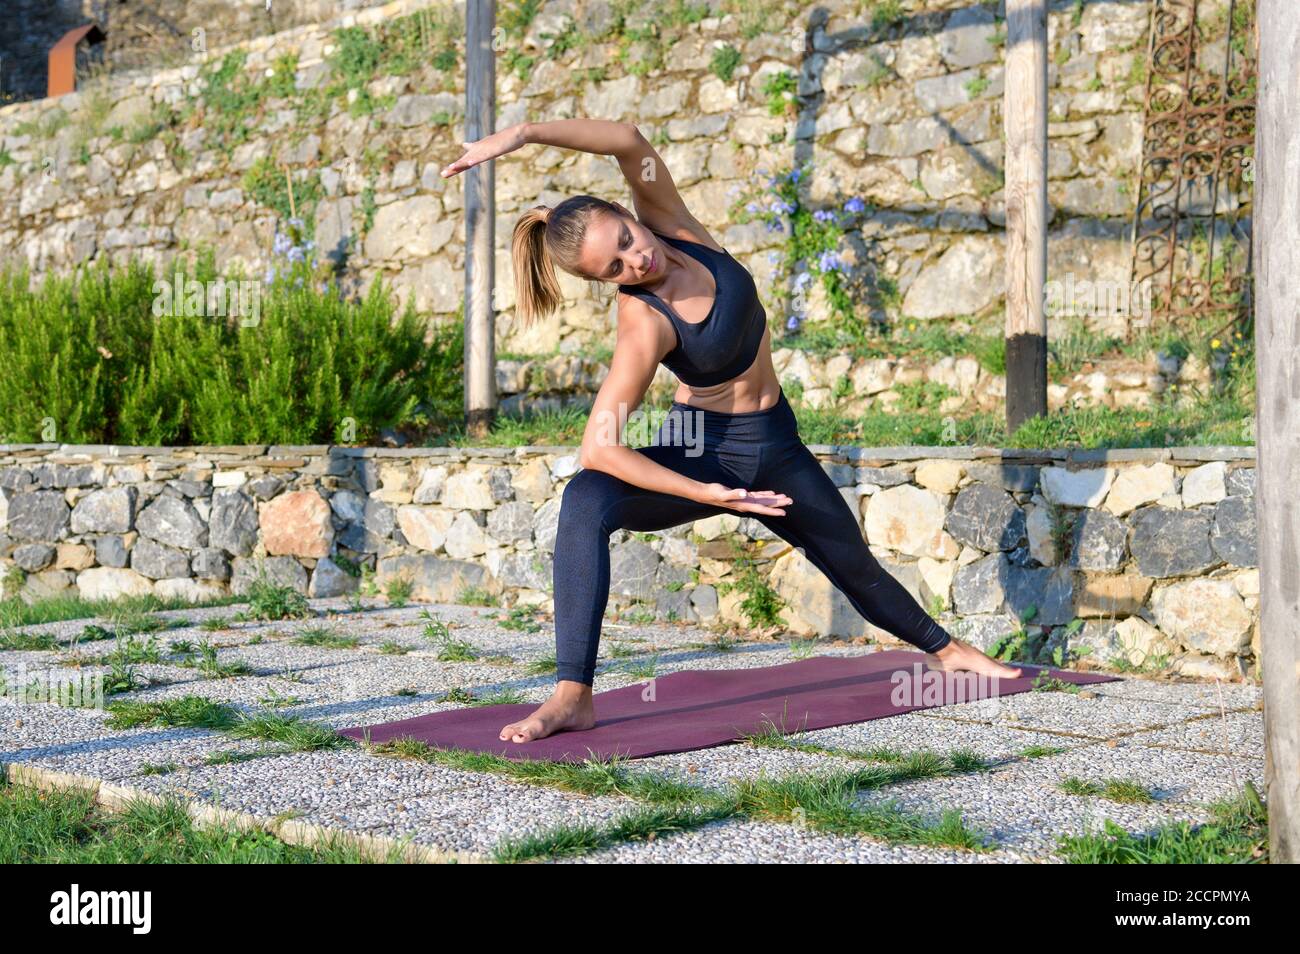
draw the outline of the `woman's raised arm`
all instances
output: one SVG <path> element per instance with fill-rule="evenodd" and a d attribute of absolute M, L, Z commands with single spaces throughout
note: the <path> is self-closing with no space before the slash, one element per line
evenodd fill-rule
<path fill-rule="evenodd" d="M 630 187 L 637 215 L 641 220 L 662 231 L 672 231 L 682 224 L 696 232 L 703 231 L 685 205 L 661 156 L 633 123 L 587 118 L 576 118 L 541 122 L 525 122 L 508 127 L 482 139 L 464 143 L 465 153 L 442 170 L 442 177 L 446 178 L 479 164 L 513 151 L 526 144 L 535 143 L 615 157 Z"/>

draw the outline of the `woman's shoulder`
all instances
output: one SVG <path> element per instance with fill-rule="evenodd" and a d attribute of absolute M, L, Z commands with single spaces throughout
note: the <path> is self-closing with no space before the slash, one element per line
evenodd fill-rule
<path fill-rule="evenodd" d="M 655 234 L 675 240 L 703 246 L 720 254 L 727 254 L 725 250 L 696 219 L 688 222 L 680 222 L 664 223 L 662 227 L 657 227 L 658 223 L 653 224 L 642 221 L 643 225 Z"/>

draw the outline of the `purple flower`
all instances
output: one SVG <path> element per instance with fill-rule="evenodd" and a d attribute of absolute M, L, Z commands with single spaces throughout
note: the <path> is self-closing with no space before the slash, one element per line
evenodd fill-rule
<path fill-rule="evenodd" d="M 865 210 L 865 203 L 860 197 L 852 197 L 844 203 L 844 210 L 851 213 L 859 213 Z"/>
<path fill-rule="evenodd" d="M 751 202 L 746 205 L 746 211 L 752 214 L 758 213 L 762 209 L 757 203 Z"/>
<path fill-rule="evenodd" d="M 780 258 L 780 254 L 775 251 L 770 251 L 767 255 L 767 259 L 769 263 L 775 264 Z"/>
<path fill-rule="evenodd" d="M 790 315 L 786 324 L 787 329 L 793 331 L 798 330 L 800 322 L 798 316 L 794 315 Z"/>
<path fill-rule="evenodd" d="M 305 260 L 305 256 L 302 247 L 294 245 L 288 251 L 287 257 L 290 262 L 300 262 Z"/>
<path fill-rule="evenodd" d="M 811 281 L 811 274 L 806 271 L 802 271 L 796 276 L 794 284 L 796 288 L 801 288 Z"/>
<path fill-rule="evenodd" d="M 283 233 L 277 232 L 273 242 L 273 253 L 279 255 L 285 255 L 293 245 L 291 238 L 287 235 Z"/>
<path fill-rule="evenodd" d="M 843 269 L 843 263 L 836 252 L 832 251 L 826 251 L 821 253 L 818 260 L 818 267 L 820 271 L 826 272 Z"/>
<path fill-rule="evenodd" d="M 264 275 L 264 283 L 269 284 L 275 283 L 276 271 L 274 267 L 268 267 Z"/>
<path fill-rule="evenodd" d="M 836 218 L 835 213 L 828 210 L 818 210 L 814 212 L 813 216 L 815 220 L 823 222 L 833 220 Z"/>

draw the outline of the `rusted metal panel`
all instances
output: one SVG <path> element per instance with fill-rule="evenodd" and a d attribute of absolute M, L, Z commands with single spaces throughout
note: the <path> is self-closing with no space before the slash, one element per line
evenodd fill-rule
<path fill-rule="evenodd" d="M 1226 16 L 1199 15 L 1198 0 L 1153 0 L 1148 48 L 1144 132 L 1138 194 L 1132 228 L 1130 280 L 1152 285 L 1152 318 L 1161 323 L 1216 315 L 1226 321 L 1220 331 L 1235 323 L 1250 321 L 1252 188 L 1255 133 L 1256 69 L 1254 0 L 1228 0 Z"/>
<path fill-rule="evenodd" d="M 105 35 L 96 24 L 87 24 L 68 31 L 50 50 L 48 60 L 48 96 L 52 97 L 74 92 L 76 88 L 76 55 L 79 44 L 84 40 L 92 45 L 105 41 Z"/>

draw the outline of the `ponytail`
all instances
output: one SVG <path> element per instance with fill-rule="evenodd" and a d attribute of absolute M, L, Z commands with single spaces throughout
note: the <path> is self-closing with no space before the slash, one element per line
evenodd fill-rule
<path fill-rule="evenodd" d="M 545 317 L 558 308 L 562 298 L 561 291 L 545 241 L 550 210 L 542 204 L 526 211 L 513 229 L 512 252 L 516 290 L 516 311 L 521 327 L 527 327 L 537 319 Z"/>
<path fill-rule="evenodd" d="M 515 225 L 512 243 L 512 256 L 516 289 L 516 313 L 520 327 L 527 327 L 539 318 L 544 318 L 559 307 L 564 298 L 554 269 L 557 265 L 572 274 L 594 280 L 581 274 L 576 264 L 581 250 L 583 237 L 592 215 L 601 212 L 618 216 L 622 214 L 613 204 L 596 196 L 580 195 L 565 199 L 552 209 L 540 204 L 527 210 Z"/>

